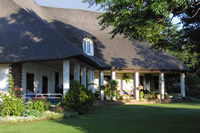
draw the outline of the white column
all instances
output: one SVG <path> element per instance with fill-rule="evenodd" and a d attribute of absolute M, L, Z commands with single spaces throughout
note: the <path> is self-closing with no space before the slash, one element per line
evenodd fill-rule
<path fill-rule="evenodd" d="M 92 89 L 92 82 L 93 84 L 92 79 L 92 70 L 90 69 L 89 68 L 87 72 L 88 80 L 88 84 L 91 84 L 87 87 L 90 89 Z"/>
<path fill-rule="evenodd" d="M 68 60 L 64 60 L 63 63 L 63 95 L 65 95 L 68 91 L 70 87 L 70 61 Z"/>
<path fill-rule="evenodd" d="M 147 90 L 146 85 L 146 78 L 144 74 L 143 79 L 143 89 L 146 90 Z"/>
<path fill-rule="evenodd" d="M 78 81 L 80 84 L 80 64 L 74 64 L 74 80 Z"/>
<path fill-rule="evenodd" d="M 92 92 L 95 93 L 95 91 L 94 84 L 95 86 L 94 81 L 95 83 L 94 74 L 94 70 L 91 70 L 92 77 L 91 80 L 93 84 L 91 85 L 92 87 Z"/>
<path fill-rule="evenodd" d="M 180 76 L 180 82 L 181 92 L 181 96 L 184 97 L 185 97 L 185 73 L 181 73 Z"/>
<path fill-rule="evenodd" d="M 139 72 L 135 72 L 135 76 L 134 74 L 135 78 L 135 99 L 138 100 L 139 100 Z"/>
<path fill-rule="evenodd" d="M 161 98 L 162 99 L 164 99 L 165 88 L 164 90 L 165 86 L 164 73 L 160 73 L 159 76 L 159 81 L 160 85 L 158 86 L 160 86 Z"/>
<path fill-rule="evenodd" d="M 87 82 L 86 79 L 86 67 L 82 67 L 81 70 L 81 84 L 85 86 L 85 88 L 87 83 L 85 82 Z"/>
<path fill-rule="evenodd" d="M 116 72 L 115 71 L 111 71 L 111 78 L 112 80 L 116 80 Z"/>
<path fill-rule="evenodd" d="M 102 90 L 101 86 L 105 85 L 104 84 L 104 71 L 100 71 L 100 77 L 99 75 L 100 79 L 100 96 L 101 94 L 100 98 L 101 96 L 101 101 L 105 100 L 104 99 L 104 90 Z"/>

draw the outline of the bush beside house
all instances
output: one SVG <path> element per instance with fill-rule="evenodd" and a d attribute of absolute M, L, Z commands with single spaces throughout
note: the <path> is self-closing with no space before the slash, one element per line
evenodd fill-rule
<path fill-rule="evenodd" d="M 62 103 L 58 104 L 58 108 L 51 109 L 51 103 L 47 101 L 48 100 L 44 97 L 43 97 L 39 99 L 35 97 L 33 100 L 27 102 L 27 104 L 24 103 L 22 98 L 20 94 L 22 94 L 22 93 L 18 91 L 22 91 L 24 89 L 15 89 L 13 79 L 11 74 L 9 81 L 9 92 L 0 92 L 0 124 L 3 120 L 3 122 L 15 122 L 22 121 L 20 122 L 45 119 L 58 119 L 60 118 L 77 116 L 79 112 L 79 114 L 87 113 L 91 108 L 93 104 L 94 99 L 94 95 L 91 90 L 85 87 L 76 81 L 71 82 L 71 86 L 68 92 L 64 97 L 64 99 Z M 48 110 L 53 110 L 51 111 Z"/>
<path fill-rule="evenodd" d="M 93 95 L 92 90 L 89 89 L 80 84 L 78 81 L 74 81 L 72 82 L 71 82 L 69 91 L 68 92 L 64 97 L 63 104 L 63 108 L 64 106 L 65 110 L 71 109 L 81 114 L 86 113 L 90 110 L 93 104 L 94 98 L 94 93 Z"/>

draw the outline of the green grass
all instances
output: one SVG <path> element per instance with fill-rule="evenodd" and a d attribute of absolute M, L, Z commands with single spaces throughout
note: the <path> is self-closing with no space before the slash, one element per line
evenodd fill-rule
<path fill-rule="evenodd" d="M 200 133 L 200 103 L 172 103 L 170 104 L 160 104 L 138 105 L 111 105 L 107 106 L 97 107 L 91 112 L 88 114 L 79 116 L 79 117 L 57 121 L 42 121 L 23 124 L 18 124 L 0 125 L 0 133 Z"/>

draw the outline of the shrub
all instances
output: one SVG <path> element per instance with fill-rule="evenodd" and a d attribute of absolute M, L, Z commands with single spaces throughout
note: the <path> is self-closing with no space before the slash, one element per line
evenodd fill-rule
<path fill-rule="evenodd" d="M 149 94 L 150 93 L 149 90 L 144 90 L 144 92 L 143 90 L 144 94 Z"/>
<path fill-rule="evenodd" d="M 43 97 L 39 99 L 40 98 L 35 97 L 34 100 L 30 101 L 28 104 L 29 109 L 32 109 L 42 112 L 49 110 L 51 106 L 51 102 L 48 102 L 46 98 L 47 97 Z"/>
<path fill-rule="evenodd" d="M 21 93 L 22 92 L 21 88 L 19 91 L 21 91 L 18 93 L 14 93 L 16 92 L 14 88 L 14 83 L 12 75 L 10 75 L 9 78 L 9 92 L 1 92 L 0 97 L 1 106 L 0 107 L 1 116 L 21 116 L 21 115 L 24 111 L 26 108 L 21 97 Z M 18 94 L 20 95 L 15 95 Z"/>
<path fill-rule="evenodd" d="M 9 77 L 8 83 L 9 81 L 9 94 L 12 95 L 14 94 L 13 88 L 14 90 L 14 83 L 15 85 L 13 77 L 11 74 Z"/>
<path fill-rule="evenodd" d="M 144 99 L 153 100 L 151 99 L 156 99 L 156 93 L 157 92 L 153 91 L 148 92 L 150 91 L 145 91 L 144 94 Z"/>
<path fill-rule="evenodd" d="M 97 100 L 100 100 L 100 91 L 96 91 L 94 95 Z"/>
<path fill-rule="evenodd" d="M 140 90 L 139 95 L 140 100 L 144 98 L 144 93 L 145 92 L 141 91 Z"/>
<path fill-rule="evenodd" d="M 189 89 L 188 94 L 189 96 L 200 97 L 200 83 L 199 85 L 200 81 L 200 78 L 195 74 L 190 74 L 192 73 L 186 75 L 186 83 Z"/>
<path fill-rule="evenodd" d="M 22 94 L 23 88 L 18 88 L 13 85 L 15 84 L 14 81 L 13 77 L 11 74 L 9 77 L 9 81 L 8 79 L 9 83 L 9 94 L 11 95 L 15 95 L 17 97 L 21 98 Z"/>
<path fill-rule="evenodd" d="M 164 95 L 165 99 L 168 99 L 169 97 L 168 93 L 165 92 Z"/>
<path fill-rule="evenodd" d="M 106 81 L 108 82 L 104 87 L 104 94 L 111 98 L 111 101 L 115 95 L 116 97 L 116 95 L 118 92 L 117 91 L 118 81 L 114 80 L 110 80 L 112 81 Z"/>
<path fill-rule="evenodd" d="M 2 102 L 3 100 L 1 107 L 0 105 L 1 116 L 21 116 L 21 115 L 24 111 L 26 108 L 24 104 L 23 105 L 23 101 L 22 99 L 17 97 L 13 95 L 10 95 L 9 93 L 5 93 L 1 95 Z"/>
<path fill-rule="evenodd" d="M 57 105 L 57 107 L 53 108 L 52 109 L 53 112 L 60 113 L 64 113 L 64 108 L 60 105 L 61 103 L 60 101 Z"/>
<path fill-rule="evenodd" d="M 42 112 L 44 113 L 42 114 L 45 119 L 53 120 L 62 119 L 64 116 L 64 114 L 57 113 L 49 111 L 44 111 L 46 112 Z"/>
<path fill-rule="evenodd" d="M 45 105 L 45 104 L 43 100 L 38 99 L 34 99 L 34 100 L 28 103 L 28 107 L 31 111 L 31 109 L 36 110 L 40 112 L 44 112 L 45 110 L 44 111 Z"/>
<path fill-rule="evenodd" d="M 22 113 L 22 116 L 26 117 L 30 116 L 41 117 L 42 115 L 39 111 L 31 109 L 31 110 L 28 109 L 26 110 Z"/>
<path fill-rule="evenodd" d="M 153 95 L 148 94 L 144 94 L 144 99 L 148 99 L 149 100 L 153 99 L 152 96 Z"/>
<path fill-rule="evenodd" d="M 48 101 L 46 100 L 48 99 L 44 99 L 44 104 L 45 102 L 44 106 L 44 110 L 47 111 L 51 108 L 52 103 Z"/>
<path fill-rule="evenodd" d="M 81 114 L 84 113 L 88 112 L 92 106 L 93 104 L 94 96 L 91 90 L 89 90 L 82 85 L 77 81 L 72 81 L 74 82 L 71 82 L 69 91 L 68 92 L 64 97 L 63 106 L 66 108 L 64 109 L 71 108 Z"/>

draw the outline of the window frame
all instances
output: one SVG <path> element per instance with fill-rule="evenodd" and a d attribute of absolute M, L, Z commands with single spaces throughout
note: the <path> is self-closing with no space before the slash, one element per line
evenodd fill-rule
<path fill-rule="evenodd" d="M 94 56 L 94 47 L 93 40 L 89 38 L 84 38 L 83 41 L 82 46 L 83 44 L 83 49 L 84 53 L 90 56 Z"/>

